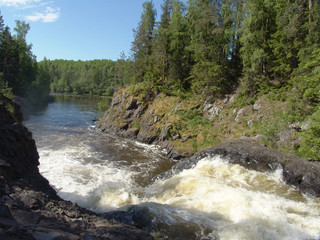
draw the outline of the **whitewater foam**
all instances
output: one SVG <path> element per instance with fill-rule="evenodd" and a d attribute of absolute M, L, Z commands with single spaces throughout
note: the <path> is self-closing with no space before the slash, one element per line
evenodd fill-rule
<path fill-rule="evenodd" d="M 207 158 L 202 160 L 192 169 L 185 170 L 172 178 L 164 181 L 159 180 L 146 190 L 150 196 L 146 200 L 201 212 L 196 218 L 201 218 L 205 216 L 202 220 L 202 224 L 207 224 L 206 228 L 211 228 L 213 233 L 218 234 L 219 239 L 315 239 L 320 225 L 319 200 L 302 195 L 290 187 L 279 181 L 280 177 L 280 170 L 273 173 L 264 173 L 248 170 L 238 165 L 229 164 L 218 156 L 214 158 Z M 190 220 L 188 216 L 188 221 L 195 219 L 195 213 Z M 208 221 L 213 213 L 215 217 Z M 216 216 L 222 217 L 216 220 Z"/>
<path fill-rule="evenodd" d="M 291 239 L 305 240 L 317 238 L 320 225 L 320 199 L 301 194 L 293 188 L 286 185 L 282 180 L 282 170 L 278 169 L 274 172 L 264 173 L 248 170 L 238 165 L 229 164 L 227 160 L 219 157 L 206 158 L 201 160 L 191 169 L 185 170 L 166 180 L 158 180 L 148 186 L 149 181 L 158 174 L 169 169 L 175 162 L 163 158 L 157 147 L 119 138 L 98 132 L 92 128 L 92 119 L 96 118 L 96 112 L 69 102 L 56 102 L 30 118 L 28 127 L 33 133 L 36 140 L 40 157 L 40 171 L 58 191 L 59 195 L 63 198 L 95 211 L 100 212 L 118 209 L 125 210 L 127 205 L 136 204 L 149 209 L 155 229 L 170 232 L 175 236 L 179 235 L 181 239 L 188 239 L 189 233 L 196 239 L 217 239 L 221 240 L 244 239 Z"/>

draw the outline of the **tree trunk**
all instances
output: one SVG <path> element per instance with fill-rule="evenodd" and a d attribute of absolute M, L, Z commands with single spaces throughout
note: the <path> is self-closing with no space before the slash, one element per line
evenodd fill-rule
<path fill-rule="evenodd" d="M 309 0 L 309 34 L 311 30 L 311 22 L 312 18 L 311 18 L 312 4 L 312 0 Z"/>

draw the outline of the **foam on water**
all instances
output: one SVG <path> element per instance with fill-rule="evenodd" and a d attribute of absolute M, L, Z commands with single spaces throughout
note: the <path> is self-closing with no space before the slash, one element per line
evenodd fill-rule
<path fill-rule="evenodd" d="M 217 235 L 219 239 L 315 239 L 317 235 L 320 225 L 320 201 L 316 199 L 302 195 L 279 180 L 280 176 L 280 171 L 268 174 L 248 170 L 238 165 L 233 165 L 227 163 L 219 157 L 215 157 L 215 159 L 209 158 L 200 161 L 195 168 L 184 171 L 170 179 L 157 182 L 145 190 L 149 195 L 146 200 L 192 210 L 192 217 L 187 217 L 188 221 L 197 221 Z"/>
<path fill-rule="evenodd" d="M 59 195 L 64 199 L 76 202 L 80 205 L 94 210 L 101 207 L 99 204 L 100 199 L 97 197 L 105 186 L 114 186 L 110 189 L 118 189 L 116 199 L 122 195 L 121 190 L 124 186 L 131 186 L 135 183 L 132 182 L 132 172 L 128 172 L 119 168 L 110 162 L 103 162 L 103 164 L 96 161 L 94 162 L 96 163 L 90 162 L 90 158 L 99 158 L 98 153 L 93 153 L 89 151 L 88 147 L 83 146 L 79 147 L 72 147 L 68 146 L 57 150 L 49 150 L 41 149 L 39 151 L 41 163 L 39 167 L 40 173 L 45 176 L 53 187 L 57 190 Z M 118 207 L 119 203 L 113 204 L 110 201 L 110 205 L 106 205 L 104 204 L 101 210 L 109 210 Z M 128 204 L 135 203 L 123 199 L 122 204 Z"/>
<path fill-rule="evenodd" d="M 152 177 L 170 168 L 174 162 L 162 158 L 157 147 L 105 135 L 101 135 L 90 127 L 90 119 L 95 118 L 89 110 L 84 111 L 77 106 L 70 104 L 55 103 L 50 105 L 38 115 L 31 117 L 28 126 L 34 134 L 40 156 L 40 171 L 49 181 L 63 199 L 69 200 L 89 209 L 99 212 L 112 210 L 132 204 L 137 204 L 148 208 L 153 220 L 160 223 L 158 226 L 167 226 L 169 230 L 176 227 L 177 232 L 188 231 L 195 233 L 196 239 L 236 240 L 241 239 L 299 240 L 316 239 L 320 228 L 320 200 L 300 193 L 282 182 L 282 169 L 269 173 L 264 173 L 248 170 L 238 165 L 229 164 L 227 160 L 219 157 L 205 158 L 198 162 L 194 168 L 183 171 L 169 179 L 156 181 L 152 185 L 147 185 Z M 77 121 L 73 122 L 76 115 Z"/>
<path fill-rule="evenodd" d="M 320 200 L 301 194 L 281 181 L 281 169 L 271 173 L 264 173 L 248 170 L 238 165 L 231 164 L 219 157 L 202 159 L 193 169 L 186 170 L 167 180 L 159 180 L 151 185 L 144 188 L 138 185 L 134 180 L 135 173 L 129 166 L 120 168 L 111 162 L 99 163 L 90 163 L 88 159 L 102 157 L 97 153 L 90 152 L 90 148 L 80 147 L 67 147 L 55 151 L 42 149 L 40 153 L 41 159 L 40 171 L 58 191 L 61 197 L 98 212 L 113 210 L 120 207 L 132 204 L 141 204 L 147 202 L 153 202 L 161 204 L 156 207 L 152 206 L 155 216 L 160 217 L 169 224 L 173 225 L 179 222 L 192 223 L 199 227 L 199 239 L 203 236 L 220 239 L 291 239 L 316 239 L 320 224 Z"/>

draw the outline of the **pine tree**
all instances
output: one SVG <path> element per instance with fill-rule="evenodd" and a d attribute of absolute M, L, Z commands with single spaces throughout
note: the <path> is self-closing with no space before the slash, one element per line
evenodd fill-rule
<path fill-rule="evenodd" d="M 27 44 L 26 39 L 27 34 L 30 29 L 29 25 L 22 21 L 16 21 L 16 26 L 14 29 L 15 33 L 14 38 L 16 45 L 17 50 L 19 54 L 19 73 L 15 80 L 17 85 L 15 88 L 16 94 L 21 95 L 27 95 L 27 93 L 32 87 L 32 81 L 34 81 L 36 77 L 36 68 L 33 66 L 37 63 L 35 57 L 32 53 L 31 49 L 32 45 Z"/>
<path fill-rule="evenodd" d="M 132 44 L 132 48 L 134 63 L 134 77 L 136 82 L 140 82 L 144 79 L 146 74 L 150 67 L 150 57 L 152 53 L 152 42 L 154 34 L 155 21 L 156 15 L 156 11 L 152 1 L 147 1 L 143 3 L 143 12 L 141 15 L 141 19 L 137 28 L 134 32 L 134 40 Z"/>
<path fill-rule="evenodd" d="M 161 20 L 157 29 L 156 28 L 156 32 L 153 43 L 153 55 L 152 57 L 156 65 L 156 71 L 158 80 L 157 85 L 163 90 L 168 89 L 168 79 L 170 59 L 169 47 L 170 45 L 169 32 L 169 28 L 171 20 L 173 9 L 173 0 L 165 0 L 162 6 L 162 11 Z"/>
<path fill-rule="evenodd" d="M 305 37 L 307 33 L 307 29 L 302 26 L 307 23 L 309 18 L 304 1 L 297 0 L 293 1 L 279 0 L 276 4 L 275 8 L 277 12 L 276 19 L 277 31 L 273 34 L 273 38 L 274 38 L 271 42 L 275 58 L 273 62 L 273 69 L 275 76 L 280 82 L 285 83 L 289 80 L 294 69 L 298 67 L 299 61 L 298 55 L 299 49 L 303 48 Z"/>
<path fill-rule="evenodd" d="M 2 78 L 5 84 L 7 84 L 11 89 L 12 87 L 14 94 L 20 93 L 20 92 L 16 90 L 19 89 L 19 84 L 17 81 L 17 77 L 19 73 L 19 54 L 16 43 L 15 42 L 10 32 L 10 28 L 6 26 L 3 31 L 2 34 L 1 38 L 0 59 L 0 67 L 2 74 Z"/>
<path fill-rule="evenodd" d="M 304 108 L 303 113 L 310 106 L 313 108 L 318 106 L 320 103 L 320 64 L 319 66 L 320 58 L 320 14 L 319 16 L 320 8 L 320 3 L 316 0 L 312 5 L 310 12 L 307 12 L 303 27 L 301 28 L 306 30 L 306 35 L 303 43 L 303 47 L 300 48 L 297 56 L 299 61 L 299 66 L 294 70 L 293 75 L 291 82 L 295 87 L 294 92 L 295 97 L 300 101 L 302 100 L 305 105 L 301 107 Z"/>
<path fill-rule="evenodd" d="M 224 94 L 230 87 L 228 79 L 228 73 L 227 69 L 228 65 L 229 45 L 229 40 L 225 32 L 226 25 L 222 15 L 222 7 L 221 2 L 206 0 L 208 1 L 193 2 L 190 11 L 190 18 L 192 19 L 194 31 L 192 38 L 192 48 L 194 52 L 194 59 L 195 63 L 193 66 L 191 75 L 193 87 L 193 90 L 198 93 L 203 94 L 206 96 L 214 96 L 219 97 Z"/>
<path fill-rule="evenodd" d="M 178 0 L 173 0 L 173 10 L 170 24 L 168 29 L 169 41 L 169 63 L 168 76 L 167 87 L 171 91 L 179 91 L 189 88 L 189 84 L 187 80 L 190 72 L 189 55 L 186 48 L 189 44 L 190 38 L 187 32 L 187 24 L 185 14 L 186 9 L 183 3 Z"/>
<path fill-rule="evenodd" d="M 276 15 L 274 10 L 275 0 L 248 0 L 244 9 L 246 17 L 243 21 L 243 33 L 240 40 L 242 45 L 241 50 L 240 50 L 243 62 L 243 76 L 241 80 L 241 83 L 243 94 L 247 94 L 252 97 L 257 91 L 261 91 L 264 87 L 270 83 L 270 78 L 272 78 L 272 71 L 271 63 L 273 58 L 273 54 L 270 45 L 270 40 L 275 32 L 275 17 Z"/>
<path fill-rule="evenodd" d="M 236 84 L 242 73 L 242 61 L 240 53 L 241 44 L 240 39 L 242 35 L 242 26 L 241 24 L 245 16 L 243 8 L 244 8 L 244 0 L 224 0 L 222 3 L 222 11 L 223 25 L 226 44 L 225 49 L 228 61 L 228 70 L 229 80 L 232 84 Z"/>

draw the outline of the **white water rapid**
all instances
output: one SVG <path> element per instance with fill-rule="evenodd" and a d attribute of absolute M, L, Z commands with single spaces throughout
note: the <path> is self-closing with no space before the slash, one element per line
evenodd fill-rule
<path fill-rule="evenodd" d="M 154 222 L 159 222 L 159 226 L 165 225 L 178 227 L 181 231 L 192 231 L 195 235 L 190 239 L 243 240 L 305 240 L 318 239 L 320 227 L 320 200 L 311 196 L 304 195 L 284 183 L 281 179 L 281 169 L 271 173 L 264 173 L 248 170 L 236 164 L 229 164 L 227 160 L 217 156 L 200 160 L 194 168 L 185 170 L 169 179 L 156 181 L 152 184 L 148 184 L 152 178 L 158 174 L 170 168 L 175 162 L 164 158 L 156 146 L 149 146 L 132 141 L 119 138 L 98 132 L 86 124 L 70 124 L 67 120 L 59 121 L 50 124 L 50 118 L 55 119 L 54 114 L 63 115 L 60 109 L 64 107 L 54 102 L 46 110 L 31 117 L 26 124 L 33 133 L 37 143 L 40 156 L 40 171 L 57 190 L 61 197 L 97 212 L 102 212 L 119 209 L 126 210 L 128 205 L 138 204 L 148 208 Z M 79 107 L 81 112 L 88 111 L 82 116 L 93 118 L 88 110 Z M 172 234 L 172 239 L 183 239 Z M 70 113 L 70 104 L 66 110 Z"/>

